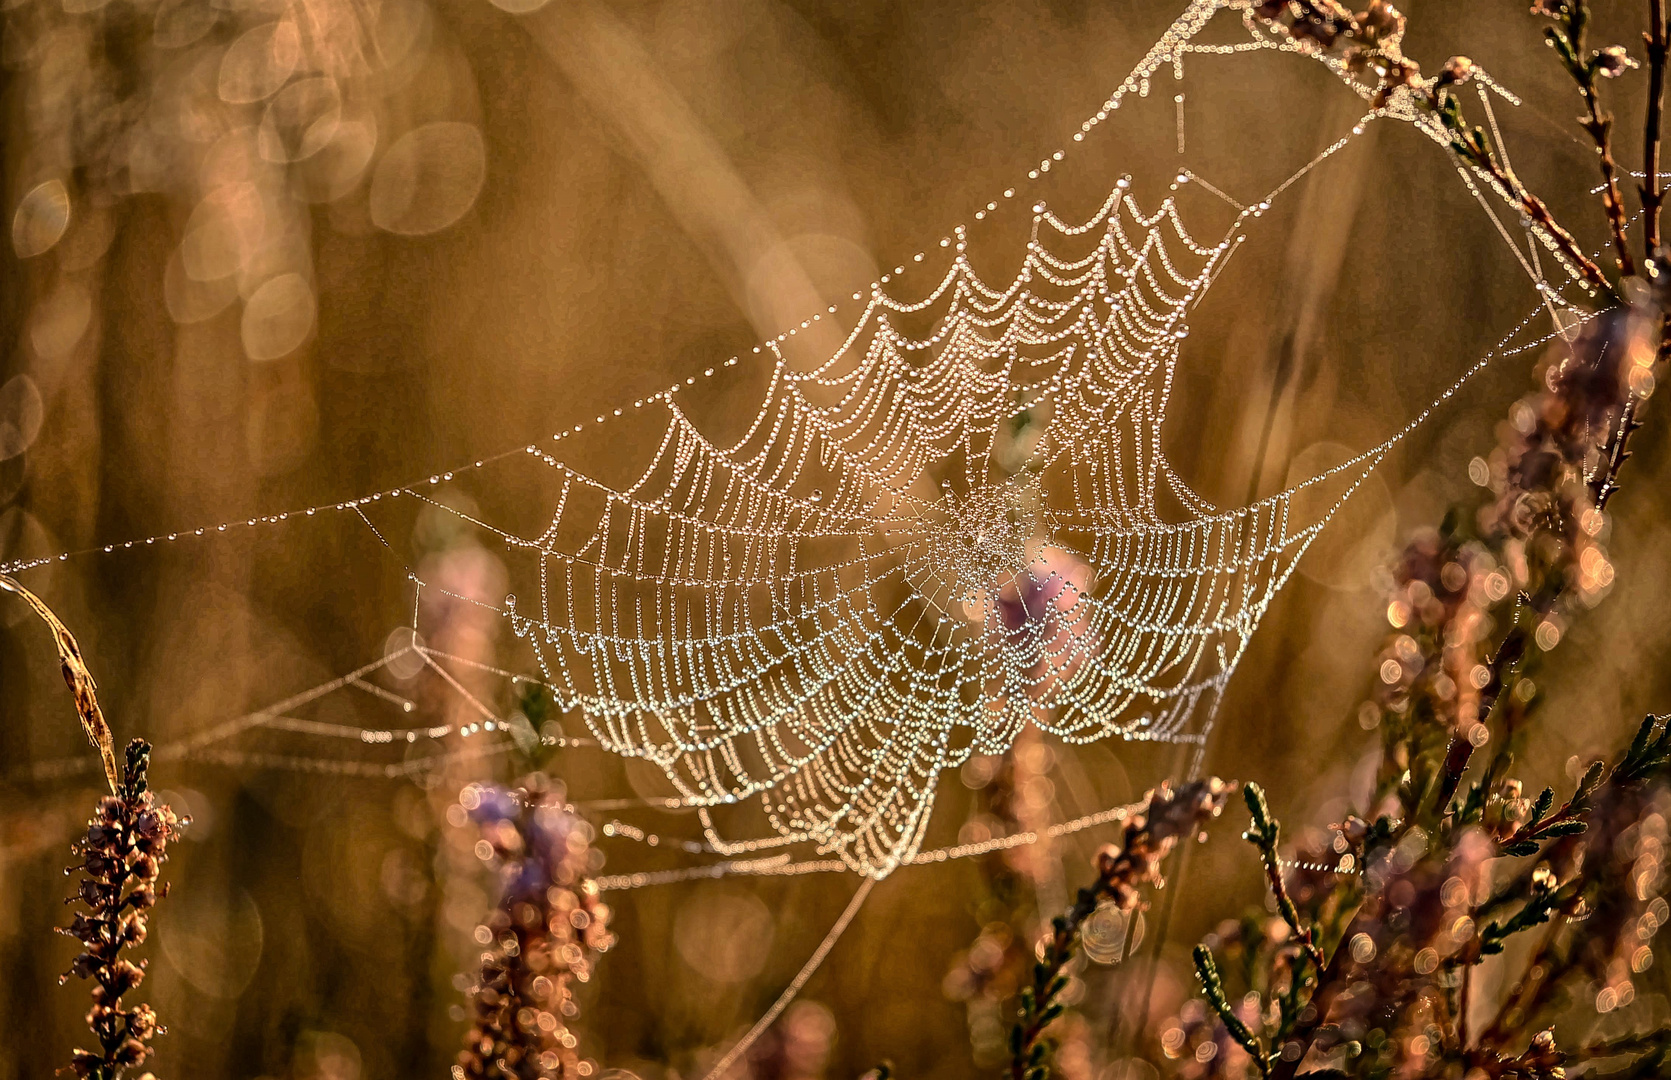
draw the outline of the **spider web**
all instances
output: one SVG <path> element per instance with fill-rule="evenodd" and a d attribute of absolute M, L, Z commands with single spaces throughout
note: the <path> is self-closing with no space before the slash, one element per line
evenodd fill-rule
<path fill-rule="evenodd" d="M 370 515 L 383 498 L 415 500 L 497 535 L 518 591 L 498 610 L 533 651 L 543 684 L 563 709 L 582 714 L 591 739 L 547 738 L 654 762 L 673 784 L 678 805 L 702 807 L 707 850 L 734 857 L 805 843 L 833 859 L 791 865 L 787 855 L 737 859 L 726 872 L 804 872 L 841 867 L 878 879 L 900 866 L 949 856 L 922 848 L 940 775 L 972 756 L 1003 753 L 1029 722 L 1069 742 L 1124 737 L 1204 747 L 1219 698 L 1265 613 L 1310 545 L 1361 481 L 1427 412 L 1387 442 L 1291 489 L 1243 508 L 1217 509 L 1179 479 L 1161 442 L 1188 317 L 1273 201 L 1352 138 L 1347 134 L 1256 202 L 1242 203 L 1193 173 L 1179 173 L 1169 195 L 1146 207 L 1123 175 L 1088 219 L 1068 222 L 1038 200 L 1020 266 L 1005 279 L 983 279 L 969 258 L 970 226 L 959 226 L 911 263 L 944 263 L 938 279 L 909 293 L 887 287 L 906 267 L 875 283 L 832 350 L 817 349 L 837 307 L 721 366 L 763 365 L 767 390 L 739 437 L 710 436 L 682 402 L 695 377 L 512 454 L 548 472 L 550 493 L 541 519 L 529 529 L 454 508 L 431 489 L 453 473 L 336 505 L 382 537 Z M 413 644 L 414 653 L 482 715 L 473 725 L 370 729 L 289 715 L 323 696 L 354 687 L 411 708 L 367 679 L 390 657 L 255 713 L 216 726 L 159 753 L 301 769 L 307 761 L 216 749 L 252 728 L 404 744 L 512 730 L 450 672 L 473 662 Z M 1195 0 L 1075 137 L 1080 142 L 1169 65 L 1180 79 L 1185 56 L 1294 48 L 1257 27 L 1244 0 Z M 647 426 L 657 449 L 624 480 L 580 469 L 563 458 L 564 442 L 608 424 Z M 724 840 L 707 810 L 756 799 L 771 833 Z M 1354 126 L 1392 118 L 1445 145 L 1449 137 L 1402 95 Z M 1202 28 L 1224 11 L 1240 14 L 1248 35 L 1232 44 L 1197 44 Z M 1483 205 L 1509 197 L 1482 174 L 1462 174 Z M 404 765 L 363 765 L 369 775 L 396 776 L 434 767 L 433 757 Z M 1561 301 L 1503 230 L 1550 306 Z M 1023 195 L 1013 187 L 974 215 L 977 223 Z M 1505 337 L 1494 356 L 1533 347 L 1517 340 L 1530 318 Z M 1363 98 L 1371 92 L 1330 59 L 1317 57 Z M 1058 150 L 1028 172 L 1034 185 L 1066 156 Z M 1188 225 L 1181 190 L 1202 195 Z M 1528 227 L 1528 255 L 1553 245 Z M 295 511 L 247 522 L 253 528 L 305 513 Z"/>

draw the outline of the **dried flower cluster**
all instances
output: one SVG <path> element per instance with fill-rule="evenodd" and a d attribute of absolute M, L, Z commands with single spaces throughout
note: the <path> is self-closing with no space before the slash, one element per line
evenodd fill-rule
<path fill-rule="evenodd" d="M 1252 16 L 1304 50 L 1320 52 L 1335 59 L 1354 73 L 1372 72 L 1379 80 L 1375 95 L 1376 106 L 1384 105 L 1398 88 L 1423 88 L 1419 65 L 1402 55 L 1400 47 L 1405 28 L 1405 18 L 1388 0 L 1373 0 L 1365 10 L 1356 13 L 1336 0 L 1264 0 L 1252 7 Z"/>
<path fill-rule="evenodd" d="M 119 793 L 102 798 L 82 840 L 73 849 L 84 861 L 66 873 L 81 871 L 84 875 L 77 895 L 70 900 L 86 906 L 62 932 L 77 939 L 85 949 L 72 961 L 71 974 L 95 981 L 87 1023 L 99 1042 L 96 1050 L 76 1049 L 71 1067 L 78 1076 L 92 1080 L 117 1080 L 152 1055 L 151 1039 L 161 1031 L 154 1011 L 146 1004 L 124 1007 L 121 998 L 142 983 L 145 965 L 124 958 L 124 951 L 145 941 L 149 911 L 166 888 L 158 889 L 160 866 L 182 822 L 167 805 L 158 803 L 146 784 L 149 745 L 137 739 L 129 744 Z"/>
<path fill-rule="evenodd" d="M 499 903 L 475 934 L 483 947 L 479 979 L 471 991 L 475 1017 L 453 1071 L 455 1077 L 529 1080 L 592 1075 L 595 1066 L 578 1055 L 576 1035 L 569 1026 L 578 1011 L 571 983 L 589 980 L 594 955 L 612 946 L 608 906 L 601 902 L 596 884 L 585 877 L 593 830 L 563 800 L 562 793 L 537 780 L 515 789 L 467 785 L 460 794 L 460 804 L 480 830 L 476 854 L 494 867 L 499 879 Z"/>
<path fill-rule="evenodd" d="M 1107 845 L 1096 856 L 1097 880 L 1079 891 L 1073 905 L 1066 914 L 1055 918 L 1034 969 L 1032 983 L 1021 990 L 1019 1017 L 1010 1037 L 1012 1058 L 1009 1074 L 1014 1080 L 1041 1080 L 1049 1074 L 1049 1059 L 1054 1043 L 1044 1032 L 1067 1008 L 1059 998 L 1069 981 L 1064 969 L 1078 948 L 1080 928 L 1104 903 L 1128 913 L 1143 903 L 1141 888 L 1163 888 L 1162 865 L 1180 839 L 1196 835 L 1219 814 L 1236 786 L 1213 777 L 1174 787 L 1165 783 L 1148 793 L 1142 808 L 1126 818 L 1122 846 Z"/>

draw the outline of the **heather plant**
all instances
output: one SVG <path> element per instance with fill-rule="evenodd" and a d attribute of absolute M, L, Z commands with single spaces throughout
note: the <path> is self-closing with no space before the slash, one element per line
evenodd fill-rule
<path fill-rule="evenodd" d="M 130 952 L 146 942 L 150 912 L 169 888 L 159 880 L 169 844 L 189 821 L 158 800 L 147 784 L 151 745 L 138 738 L 127 745 L 123 767 L 117 771 L 110 730 L 98 701 L 96 684 L 72 632 L 44 601 L 10 577 L 0 574 L 0 589 L 19 596 L 52 633 L 62 672 L 84 732 L 99 754 L 112 794 L 101 798 L 83 836 L 71 849 L 83 862 L 64 871 L 83 874 L 77 893 L 65 902 L 84 906 L 60 932 L 76 939 L 83 948 L 59 983 L 67 982 L 71 975 L 93 982 L 92 1005 L 85 1019 L 98 1044 L 96 1049 L 75 1049 L 70 1067 L 77 1076 L 94 1080 L 118 1080 L 153 1055 L 152 1039 L 165 1031 L 149 1004 L 125 1005 L 122 998 L 144 981 L 146 962 L 128 959 Z"/>
<path fill-rule="evenodd" d="M 591 1075 L 596 1067 L 578 1051 L 579 1039 L 570 1026 L 579 1011 L 572 984 L 589 980 L 594 956 L 612 946 L 608 905 L 601 901 L 596 883 L 585 876 L 592 830 L 564 800 L 562 789 L 537 776 L 514 788 L 468 784 L 460 794 L 460 804 L 481 833 L 475 851 L 494 871 L 499 901 L 474 934 L 483 948 L 478 977 L 469 990 L 473 1019 L 453 1073 L 460 1078 L 516 1077 L 520 1080 L 569 1079 Z"/>
<path fill-rule="evenodd" d="M 94 983 L 87 1022 L 98 1043 L 96 1049 L 75 1049 L 72 1067 L 77 1076 L 91 1080 L 118 1080 L 153 1055 L 152 1039 L 163 1031 L 155 1011 L 147 1004 L 127 1005 L 122 999 L 143 982 L 146 962 L 129 960 L 128 953 L 146 942 L 150 912 L 167 887 L 158 883 L 169 845 L 184 823 L 169 806 L 157 801 L 146 780 L 151 746 L 137 738 L 127 746 L 121 784 L 116 794 L 102 797 L 82 839 L 74 846 L 83 863 L 65 872 L 83 874 L 77 894 L 68 901 L 85 906 L 61 932 L 76 939 L 84 949 L 73 961 L 69 974 Z"/>
<path fill-rule="evenodd" d="M 1096 880 L 1078 891 L 1071 909 L 1053 919 L 1030 981 L 1019 994 L 1019 1016 L 1010 1038 L 1011 1060 L 1008 1075 L 1014 1080 L 1038 1080 L 1049 1075 L 1049 1058 L 1056 1045 L 1046 1030 L 1067 1010 L 1060 998 L 1069 981 L 1065 969 L 1076 953 L 1083 925 L 1104 903 L 1129 915 L 1144 901 L 1143 889 L 1164 887 L 1163 864 L 1180 840 L 1193 838 L 1222 811 L 1235 786 L 1213 777 L 1173 787 L 1166 783 L 1154 789 L 1126 819 L 1121 844 L 1105 846 L 1096 856 Z"/>
<path fill-rule="evenodd" d="M 1467 57 L 1453 57 L 1432 80 L 1400 52 L 1405 18 L 1384 2 L 1356 14 L 1336 3 L 1283 0 L 1255 9 L 1271 31 L 1373 79 L 1377 104 L 1402 96 L 1433 112 L 1451 134 L 1456 156 L 1479 169 L 1547 229 L 1603 302 L 1603 309 L 1561 335 L 1534 370 L 1535 389 L 1511 406 L 1494 450 L 1468 467 L 1485 498 L 1453 509 L 1438 528 L 1417 531 L 1393 563 L 1384 602 L 1388 630 L 1358 722 L 1381 740 L 1379 770 L 1366 805 L 1282 856 L 1282 830 L 1259 784 L 1245 784 L 1249 842 L 1258 852 L 1270 896 L 1267 910 L 1224 922 L 1193 954 L 1199 995 L 1146 1035 L 1144 1050 L 1179 1077 L 1310 1074 L 1558 1078 L 1579 1064 L 1591 1075 L 1660 1076 L 1671 1042 L 1662 1018 L 1629 1010 L 1644 978 L 1663 983 L 1651 942 L 1668 914 L 1663 858 L 1671 796 L 1671 729 L 1660 716 L 1642 720 L 1630 745 L 1582 770 L 1569 791 L 1531 794 L 1513 772 L 1546 721 L 1535 680 L 1570 623 L 1612 590 L 1617 576 L 1605 546 L 1628 444 L 1671 343 L 1659 232 L 1659 129 L 1667 49 L 1664 5 L 1651 3 L 1641 242 L 1632 244 L 1601 82 L 1638 66 L 1623 46 L 1588 47 L 1589 12 L 1582 0 L 1539 2 L 1531 10 L 1585 103 L 1580 125 L 1595 145 L 1602 181 L 1597 190 L 1618 276 L 1607 275 L 1501 160 L 1485 132 L 1466 123 L 1457 89 L 1476 72 Z M 1481 989 L 1486 965 L 1502 979 L 1500 993 Z M 1014 1075 L 1039 1066 L 1017 1054 Z"/>

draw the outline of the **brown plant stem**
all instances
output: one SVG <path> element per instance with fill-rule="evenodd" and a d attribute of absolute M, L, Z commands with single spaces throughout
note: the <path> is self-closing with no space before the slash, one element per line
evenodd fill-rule
<path fill-rule="evenodd" d="M 1636 270 L 1627 235 L 1628 223 L 1617 179 L 1617 166 L 1611 148 L 1612 115 L 1602 110 L 1593 75 L 1578 81 L 1588 110 L 1581 122 L 1595 144 L 1601 173 L 1604 182 L 1603 203 L 1619 270 L 1623 277 L 1635 276 Z"/>
<path fill-rule="evenodd" d="M 1486 171 L 1489 176 L 1518 201 L 1521 210 L 1554 240 L 1561 253 L 1578 268 L 1582 276 L 1591 284 L 1610 295 L 1614 295 L 1614 287 L 1601 269 L 1583 250 L 1576 238 L 1559 223 L 1543 201 L 1527 189 L 1489 153 L 1478 155 L 1467 155 L 1470 161 Z"/>
<path fill-rule="evenodd" d="M 1589 13 L 1584 0 L 1569 0 L 1562 29 L 1551 28 L 1547 32 L 1584 99 L 1587 114 L 1579 118 L 1580 124 L 1589 135 L 1596 148 L 1603 184 L 1602 201 L 1619 270 L 1623 277 L 1635 276 L 1635 263 L 1629 247 L 1626 216 L 1617 179 L 1617 166 L 1612 154 L 1611 136 L 1613 117 L 1602 108 L 1596 86 L 1598 63 L 1585 57 Z"/>
<path fill-rule="evenodd" d="M 1070 978 L 1065 970 L 1077 950 L 1082 924 L 1105 902 L 1112 903 L 1134 920 L 1141 901 L 1140 886 L 1162 887 L 1161 867 L 1179 840 L 1192 836 L 1219 814 L 1235 785 L 1211 776 L 1174 789 L 1166 782 L 1149 793 L 1142 807 L 1127 816 L 1121 848 L 1107 847 L 1097 854 L 1097 880 L 1079 891 L 1067 912 L 1054 918 L 1040 961 L 1034 965 L 1032 983 L 1021 990 L 1019 1017 L 1011 1032 L 1011 1062 L 1005 1074 L 1012 1080 L 1041 1080 L 1050 1073 L 1046 1059 L 1052 1047 L 1045 1031 L 1066 1009 L 1059 999 Z"/>
<path fill-rule="evenodd" d="M 1607 465 L 1590 483 L 1591 494 L 1598 510 L 1604 510 L 1613 493 L 1617 490 L 1617 475 L 1630 454 L 1628 443 L 1631 435 L 1642 426 L 1637 417 L 1639 400 L 1633 393 L 1626 402 L 1606 453 Z M 1661 316 L 1661 339 L 1659 350 L 1662 359 L 1671 343 L 1671 312 Z"/>
<path fill-rule="evenodd" d="M 1639 188 L 1644 220 L 1644 257 L 1655 261 L 1660 244 L 1660 213 L 1663 197 L 1659 176 L 1665 77 L 1668 51 L 1666 14 L 1664 0 L 1649 0 L 1650 30 L 1644 34 L 1648 59 L 1649 89 L 1644 138 L 1644 178 Z"/>

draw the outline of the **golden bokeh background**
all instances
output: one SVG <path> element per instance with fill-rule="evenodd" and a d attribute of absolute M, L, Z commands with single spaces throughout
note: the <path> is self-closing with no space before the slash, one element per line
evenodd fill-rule
<path fill-rule="evenodd" d="M 212 538 L 53 561 L 23 575 L 79 635 L 117 732 L 166 746 L 376 658 L 413 609 L 408 567 L 490 597 L 506 588 L 496 555 L 454 517 L 415 514 L 381 546 L 344 516 L 213 534 L 214 525 L 378 491 L 550 435 L 777 335 L 925 248 L 1077 130 L 1183 6 L 1167 0 L 22 0 L 5 0 L 1 81 L 7 250 L 0 264 L 0 563 L 209 526 Z M 154 781 L 196 819 L 168 866 L 144 990 L 165 1019 L 159 1076 L 348 1080 L 445 1075 L 463 1029 L 457 975 L 473 962 L 470 932 L 491 900 L 442 813 L 463 779 L 510 778 L 504 757 L 452 765 L 433 785 L 190 757 L 160 760 Z M 1375 125 L 1279 201 L 1191 319 L 1167 450 L 1196 488 L 1226 506 L 1276 491 L 1378 442 L 1413 417 L 1536 305 L 1527 277 L 1442 153 L 1410 131 Z M 1472 491 L 1467 470 L 1528 380 L 1532 354 L 1494 365 L 1391 456 L 1316 546 L 1267 618 L 1226 697 L 1206 765 L 1219 775 L 1261 781 L 1293 824 L 1339 821 L 1379 747 L 1356 721 L 1385 625 L 1376 570 L 1405 536 Z M 581 996 L 584 1054 L 648 1080 L 700 1072 L 775 999 L 843 908 L 857 882 L 842 875 L 699 881 L 610 894 L 619 943 Z M 72 948 L 48 929 L 63 918 L 65 850 L 96 794 L 89 762 L 45 635 L 20 604 L 0 604 L 0 1078 L 43 1077 L 68 1058 L 85 1010 L 81 985 L 56 987 Z M 852 1077 L 886 1057 L 913 1079 L 972 1074 L 971 1013 L 944 993 L 947 972 L 981 929 L 979 861 L 904 869 L 884 882 L 781 1025 L 767 1076 Z M 1053 179 L 1052 205 L 1087 212 L 1124 170 L 1155 200 L 1181 165 L 1245 196 L 1267 188 L 1347 132 L 1362 105 L 1313 63 L 1264 53 L 1190 62 L 1182 156 L 1169 100 L 1108 126 Z M 1610 526 L 1619 583 L 1598 610 L 1573 618 L 1526 779 L 1552 779 L 1668 698 L 1666 434 L 1653 407 Z M 1570 119 L 1578 107 L 1519 0 L 1412 1 L 1406 52 L 1429 66 L 1465 51 L 1526 101 L 1497 107 L 1517 169 L 1593 249 L 1602 241 L 1591 154 Z M 1190 942 L 1260 899 L 1259 869 L 1228 819 L 1169 888 L 1176 893 L 1151 1008 L 1176 1008 Z M 1131 799 L 1184 764 L 1176 748 L 1105 742 L 1081 748 L 1030 745 L 1039 812 L 1060 821 Z M 655 776 L 589 750 L 547 762 L 582 802 L 662 794 Z M 1091 831 L 1026 855 L 1040 906 L 1061 906 L 1112 831 Z M 1080 1010 L 1098 1031 L 1134 1025 L 1139 999 L 1116 967 L 1090 966 Z M 442 613 L 455 647 L 527 671 L 527 658 L 497 619 Z M 694 395 L 715 425 L 751 416 L 762 380 L 746 369 Z M 460 476 L 442 497 L 512 515 L 524 491 Z M 678 854 L 600 838 L 608 872 L 682 865 Z M 635 461 L 654 449 L 627 434 L 575 441 L 579 462 Z M 955 775 L 942 788 L 934 842 L 955 842 L 972 796 Z M 244 747 L 331 762 L 361 750 L 295 737 Z M 1638 5 L 1607 0 L 1596 35 L 1636 44 Z M 1025 232 L 998 227 L 975 261 L 1006 274 Z M 388 723 L 370 695 L 327 706 L 337 723 Z M 638 812 L 633 820 L 672 838 L 698 835 L 693 815 Z M 1099 1058 L 1078 1075 L 1110 1079 L 1147 1068 Z M 1639 107 L 1620 101 L 1621 129 L 1635 130 Z"/>

